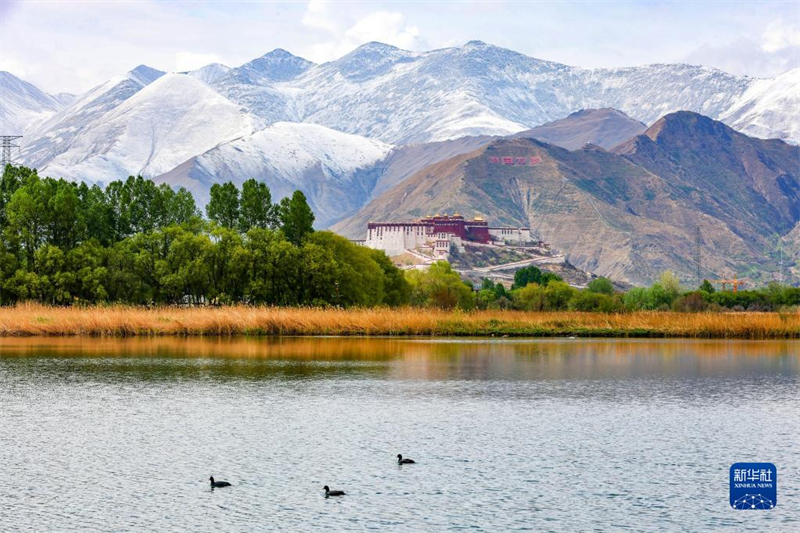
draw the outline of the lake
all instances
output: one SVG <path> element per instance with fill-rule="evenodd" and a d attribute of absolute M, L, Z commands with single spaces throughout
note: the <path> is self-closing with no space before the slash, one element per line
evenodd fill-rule
<path fill-rule="evenodd" d="M 795 341 L 424 339 L 369 338 L 195 339 L 3 339 L 0 347 L 0 531 L 461 531 L 743 530 L 748 531 L 800 531 L 800 344 Z M 734 511 L 728 504 L 728 474 L 732 462 L 774 462 L 778 470 L 778 507 L 769 511 Z M 233 483 L 232 487 L 210 490 L 209 475 Z M 324 498 L 323 485 L 348 492 L 343 498 Z M 417 465 L 397 465 L 397 453 L 417 460 Z"/>

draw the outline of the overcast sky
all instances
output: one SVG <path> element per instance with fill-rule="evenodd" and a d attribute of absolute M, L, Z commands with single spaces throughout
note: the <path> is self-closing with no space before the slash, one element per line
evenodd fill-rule
<path fill-rule="evenodd" d="M 166 71 L 184 71 L 217 61 L 234 67 L 279 47 L 318 63 L 335 59 L 363 43 L 375 40 L 418 51 L 464 44 L 474 38 L 539 58 L 585 67 L 606 67 L 675 62 L 711 65 L 735 74 L 768 77 L 800 66 L 800 1 L 762 2 L 685 1 L 479 2 L 223 2 L 148 0 L 126 1 L 76 1 L 0 0 L 0 70 L 7 70 L 51 92 L 81 92 L 143 63 Z"/>

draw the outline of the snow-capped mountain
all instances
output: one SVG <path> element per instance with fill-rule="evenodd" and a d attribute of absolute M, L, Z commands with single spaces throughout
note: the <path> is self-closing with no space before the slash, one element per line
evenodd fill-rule
<path fill-rule="evenodd" d="M 224 76 L 216 80 L 213 86 L 221 94 L 243 106 L 246 110 L 264 119 L 264 125 L 280 121 L 300 122 L 299 115 L 295 108 L 297 104 L 295 96 L 296 90 L 289 85 L 314 65 L 311 61 L 297 57 L 282 49 L 277 49 L 230 71 Z"/>
<path fill-rule="evenodd" d="M 331 221 L 350 212 L 375 193 L 376 177 L 352 162 L 383 160 L 375 154 L 390 144 L 398 147 L 391 161 L 405 161 L 414 169 L 413 153 L 432 154 L 442 150 L 401 151 L 402 146 L 474 136 L 509 135 L 560 119 L 581 109 L 614 108 L 647 125 L 673 110 L 689 110 L 720 120 L 751 135 L 800 143 L 797 108 L 800 68 L 770 80 L 736 76 L 711 68 L 678 64 L 609 69 L 585 69 L 537 59 L 475 40 L 462 46 L 416 53 L 379 43 L 368 43 L 339 59 L 317 65 L 279 48 L 234 69 L 216 63 L 185 74 L 169 74 L 143 65 L 80 96 L 51 96 L 9 75 L 0 79 L 5 94 L 0 103 L 0 116 L 27 123 L 20 161 L 50 175 L 105 182 L 139 172 L 147 177 L 162 176 L 192 185 L 202 203 L 211 183 L 230 179 L 239 182 L 251 176 L 274 182 L 277 197 L 290 187 L 301 187 L 312 200 L 321 220 Z M 407 175 L 395 164 L 376 186 L 394 183 Z M 283 122 L 302 123 L 305 128 L 293 129 Z"/>
<path fill-rule="evenodd" d="M 94 88 L 73 100 L 71 104 L 35 126 L 23 140 L 20 158 L 26 165 L 43 170 L 55 158 L 67 151 L 85 134 L 92 135 L 91 130 L 104 124 L 104 116 L 148 85 L 162 76 L 165 72 L 141 65 L 122 76 L 116 77 Z M 107 181 L 114 178 L 96 175 L 85 175 L 84 179 Z M 69 176 L 75 175 L 70 171 Z"/>
<path fill-rule="evenodd" d="M 231 68 L 225 65 L 217 63 L 212 63 L 195 70 L 186 72 L 182 72 L 182 74 L 186 74 L 200 80 L 207 84 L 211 85 L 219 79 L 226 75 L 231 69 Z"/>
<path fill-rule="evenodd" d="M 36 124 L 59 111 L 65 104 L 63 98 L 47 94 L 31 84 L 5 71 L 0 71 L 0 121 L 0 132 L 6 135 L 22 135 L 31 129 Z"/>
<path fill-rule="evenodd" d="M 374 168 L 376 163 L 384 158 L 393 147 L 379 141 L 340 132 L 318 125 L 280 122 L 252 134 L 215 147 L 185 162 L 173 170 L 156 178 L 156 182 L 185 187 L 192 192 L 200 205 L 207 203 L 210 186 L 215 183 L 231 181 L 240 186 L 247 179 L 254 178 L 268 184 L 275 200 L 288 195 L 298 189 L 304 190 L 316 214 L 318 224 L 325 226 L 354 211 L 366 201 L 374 187 L 379 171 Z"/>
<path fill-rule="evenodd" d="M 795 68 L 775 78 L 756 80 L 733 106 L 722 115 L 720 119 L 734 128 L 749 135 L 764 138 L 777 137 L 796 144 L 800 141 L 800 68 Z"/>
<path fill-rule="evenodd" d="M 220 144 L 252 133 L 255 129 L 252 117 L 204 83 L 188 75 L 168 74 L 161 77 L 102 116 L 100 120 L 70 140 L 68 147 L 50 160 L 40 169 L 43 173 L 66 178 L 109 181 L 130 175 L 156 176 L 173 168 L 193 156 L 204 152 Z"/>
<path fill-rule="evenodd" d="M 434 141 L 470 135 L 505 135 L 561 118 L 579 109 L 613 107 L 648 125 L 673 110 L 691 110 L 718 119 L 735 105 L 756 79 L 731 75 L 712 68 L 679 64 L 610 69 L 584 69 L 538 59 L 473 40 L 463 46 L 421 53 L 405 51 L 382 43 L 367 43 L 336 61 L 312 66 L 282 50 L 267 55 L 278 54 L 285 63 L 303 65 L 286 76 L 267 76 L 261 68 L 259 76 L 231 74 L 213 84 L 220 92 L 268 121 L 287 120 L 322 124 L 335 129 L 399 144 Z M 767 136 L 786 136 L 783 131 L 768 131 Z"/>

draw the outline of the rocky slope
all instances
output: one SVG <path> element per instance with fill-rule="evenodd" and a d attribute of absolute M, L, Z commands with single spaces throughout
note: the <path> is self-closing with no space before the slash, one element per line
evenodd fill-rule
<path fill-rule="evenodd" d="M 677 113 L 663 118 L 642 134 L 611 152 L 593 146 L 571 151 L 528 138 L 503 138 L 478 149 L 425 168 L 370 203 L 356 215 L 333 227 L 336 231 L 362 238 L 368 220 L 403 220 L 437 212 L 481 213 L 494 223 L 532 227 L 532 232 L 566 254 L 568 261 L 582 269 L 632 283 L 649 283 L 667 268 L 678 272 L 683 279 L 694 281 L 697 228 L 701 236 L 703 278 L 758 267 L 763 276 L 775 269 L 770 256 L 775 246 L 771 235 L 788 232 L 799 219 L 795 206 L 800 202 L 800 148 L 781 142 L 749 138 L 720 123 L 692 113 Z M 526 165 L 502 164 L 507 156 Z M 541 161 L 529 165 L 532 157 Z"/>
<path fill-rule="evenodd" d="M 565 118 L 548 123 L 513 135 L 515 137 L 529 137 L 571 150 L 579 149 L 588 144 L 593 144 L 608 150 L 647 130 L 647 126 L 638 121 L 632 119 L 620 111 L 610 108 L 581 110 L 571 114 Z"/>

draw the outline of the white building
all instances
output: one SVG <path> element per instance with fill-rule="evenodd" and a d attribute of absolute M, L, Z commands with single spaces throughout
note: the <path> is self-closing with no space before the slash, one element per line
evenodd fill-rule
<path fill-rule="evenodd" d="M 409 251 L 417 250 L 437 259 L 447 259 L 453 246 L 464 252 L 464 243 L 472 242 L 482 244 L 523 244 L 531 242 L 530 228 L 491 227 L 480 217 L 476 217 L 472 220 L 467 220 L 457 213 L 453 215 L 435 215 L 411 222 L 369 222 L 365 246 L 385 251 L 389 256 L 397 256 Z"/>

